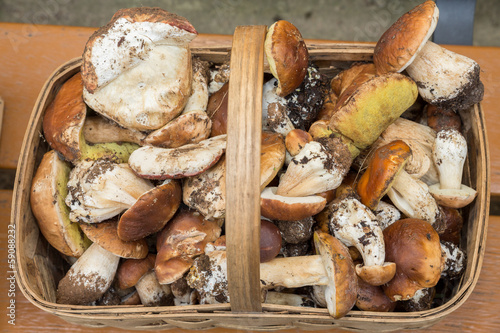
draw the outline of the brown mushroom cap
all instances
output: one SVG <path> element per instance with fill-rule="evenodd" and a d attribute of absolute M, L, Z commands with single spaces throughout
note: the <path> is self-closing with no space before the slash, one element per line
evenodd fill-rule
<path fill-rule="evenodd" d="M 411 156 L 411 151 L 408 145 L 403 140 L 396 140 L 379 148 L 374 152 L 367 168 L 359 180 L 356 187 L 357 192 L 360 197 L 363 204 L 373 210 L 375 209 L 382 198 L 388 191 L 393 181 L 398 174 L 404 167 L 406 160 Z"/>
<path fill-rule="evenodd" d="M 401 300 L 406 300 L 412 297 L 418 289 L 434 287 L 440 279 L 443 262 L 439 237 L 437 233 L 430 223 L 417 219 L 406 218 L 398 221 L 383 230 L 386 248 L 386 260 L 396 263 L 396 273 L 394 278 L 383 287 L 386 294 L 392 301 Z"/>
<path fill-rule="evenodd" d="M 335 318 L 341 318 L 351 310 L 355 303 L 357 298 L 358 288 L 357 279 L 353 262 L 346 247 L 337 239 L 329 234 L 318 231 L 314 233 L 314 244 L 317 251 L 321 256 L 323 264 L 327 273 L 329 279 L 329 283 L 325 290 L 326 301 L 329 313 Z"/>
<path fill-rule="evenodd" d="M 169 284 L 175 281 L 184 275 L 191 266 L 195 257 L 204 253 L 205 245 L 209 242 L 215 241 L 220 235 L 221 229 L 216 222 L 207 220 L 199 213 L 193 210 L 183 209 L 177 214 L 157 236 L 157 248 L 158 252 L 155 264 L 155 273 L 160 284 Z"/>
<path fill-rule="evenodd" d="M 145 239 L 141 239 L 136 241 L 124 241 L 118 237 L 117 229 L 118 225 L 118 219 L 114 219 L 98 223 L 80 223 L 80 226 L 84 234 L 93 242 L 98 244 L 105 249 L 118 256 L 124 258 L 128 258 L 141 259 L 146 257 L 148 253 L 148 245 Z"/>
<path fill-rule="evenodd" d="M 260 187 L 261 191 L 273 180 L 284 165 L 286 153 L 285 143 L 282 135 L 273 132 L 263 131 L 261 138 L 261 158 L 260 162 L 261 178 L 261 185 Z"/>
<path fill-rule="evenodd" d="M 165 225 L 173 216 L 179 207 L 182 199 L 182 191 L 179 181 L 173 180 L 168 180 L 162 184 L 153 188 L 140 196 L 139 198 L 121 217 L 118 224 L 118 236 L 125 241 L 133 241 L 141 239 L 162 229 Z"/>
<path fill-rule="evenodd" d="M 116 275 L 117 287 L 121 290 L 130 288 L 136 285 L 143 275 L 152 269 L 153 269 L 156 256 L 155 254 L 148 254 L 145 258 L 141 259 L 128 259 L 122 262 L 118 268 Z"/>
<path fill-rule="evenodd" d="M 85 140 L 83 130 L 84 123 L 86 118 L 87 107 L 83 99 L 82 94 L 83 89 L 81 73 L 78 72 L 63 84 L 51 104 L 48 106 L 43 119 L 43 130 L 45 138 L 51 147 L 62 155 L 67 160 L 73 162 L 82 159 L 96 159 L 103 157 L 119 162 L 126 162 L 131 152 L 138 147 L 136 144 L 128 143 L 121 144 L 112 142 L 111 143 L 88 145 Z"/>
<path fill-rule="evenodd" d="M 358 294 L 356 302 L 356 307 L 363 311 L 390 312 L 394 310 L 397 303 L 390 300 L 385 294 L 381 286 L 374 286 L 367 283 L 360 278 L 358 278 Z"/>
<path fill-rule="evenodd" d="M 279 20 L 270 26 L 265 41 L 265 53 L 272 73 L 278 80 L 277 94 L 280 96 L 286 96 L 300 86 L 306 74 L 309 60 L 309 54 L 305 43 L 299 31 L 294 25 L 287 21 L 283 20 Z"/>
<path fill-rule="evenodd" d="M 374 54 L 374 61 L 378 73 L 381 74 L 389 72 L 401 72 L 406 68 L 430 37 L 436 27 L 439 15 L 439 11 L 434 1 L 429 0 L 417 6 L 400 17 L 380 38 L 375 47 Z"/>
<path fill-rule="evenodd" d="M 218 136 L 218 135 L 227 134 L 227 118 L 228 96 L 228 92 L 229 84 L 227 83 L 223 85 L 221 89 L 214 93 L 209 97 L 207 108 L 207 115 L 212 119 L 211 137 Z"/>
<path fill-rule="evenodd" d="M 261 215 L 272 220 L 293 221 L 301 220 L 303 219 L 318 214 L 326 206 L 326 199 L 321 196 L 315 195 L 304 197 L 288 197 L 276 195 L 277 187 L 268 187 L 261 192 Z"/>
<path fill-rule="evenodd" d="M 313 138 L 310 133 L 300 129 L 294 129 L 289 132 L 285 138 L 285 146 L 288 152 L 293 156 L 297 155 L 302 148 L 309 142 L 313 140 Z"/>

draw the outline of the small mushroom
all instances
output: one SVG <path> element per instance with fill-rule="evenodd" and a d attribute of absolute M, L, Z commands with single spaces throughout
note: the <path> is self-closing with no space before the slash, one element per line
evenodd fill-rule
<path fill-rule="evenodd" d="M 309 57 L 308 51 L 305 43 L 299 31 L 294 25 L 287 21 L 283 20 L 279 20 L 270 26 L 266 35 L 264 49 L 272 74 L 278 81 L 277 94 L 280 96 L 286 96 L 300 86 L 307 72 Z"/>
<path fill-rule="evenodd" d="M 70 165 L 59 156 L 55 150 L 49 150 L 43 157 L 37 169 L 32 181 L 30 196 L 30 203 L 33 214 L 36 220 L 41 232 L 47 241 L 57 250 L 65 255 L 73 257 L 80 257 L 91 244 L 88 238 L 82 233 L 78 223 L 73 223 L 69 217 L 69 210 L 65 202 L 67 191 L 67 185 L 70 173 Z"/>
<path fill-rule="evenodd" d="M 217 163 L 225 151 L 226 145 L 226 135 L 219 136 L 210 138 L 197 143 L 189 144 L 176 148 L 142 147 L 133 152 L 129 159 L 129 164 L 136 174 L 143 178 L 152 179 L 157 179 L 180 178 L 194 176 L 204 172 Z"/>
<path fill-rule="evenodd" d="M 312 285 L 323 285 L 327 286 L 325 290 L 326 300 L 329 313 L 335 318 L 341 318 L 350 311 L 356 301 L 357 289 L 357 282 L 352 261 L 345 246 L 331 235 L 316 231 L 314 239 L 317 255 L 285 258 L 276 258 L 268 262 L 260 264 L 260 277 L 263 290 L 272 289 L 276 287 L 295 288 Z M 199 291 L 203 302 L 219 303 L 229 301 L 229 296 L 227 292 L 227 264 L 225 251 L 213 251 L 197 258 L 187 277 L 188 284 Z"/>
<path fill-rule="evenodd" d="M 433 159 L 439 173 L 439 183 L 434 184 L 429 187 L 431 193 L 440 205 L 455 208 L 460 208 L 464 207 L 473 201 L 477 195 L 477 191 L 463 184 L 462 179 L 463 169 L 467 155 L 467 142 L 465 138 L 461 133 L 457 125 L 451 125 L 447 126 L 443 125 L 444 120 L 434 120 L 440 124 L 436 129 L 437 134 L 433 149 Z M 432 118 L 458 118 L 456 121 L 450 120 L 450 122 L 456 123 L 460 121 L 459 117 L 456 113 L 447 114 L 440 110 L 429 106 L 430 112 L 433 112 Z"/>
<path fill-rule="evenodd" d="M 428 222 L 418 219 L 407 218 L 398 221 L 386 228 L 383 232 L 386 248 L 386 260 L 396 263 L 396 273 L 393 279 L 383 286 L 384 291 L 389 298 L 394 301 L 407 300 L 414 296 L 416 292 L 421 289 L 434 287 L 438 282 L 441 276 L 443 264 L 442 252 L 438 234 Z"/>
<path fill-rule="evenodd" d="M 61 304 L 82 305 L 87 305 L 101 298 L 111 285 L 115 276 L 120 259 L 121 258 L 103 248 L 96 243 L 93 243 L 78 259 L 71 267 L 63 278 L 59 281 L 56 293 L 57 303 Z"/>
<path fill-rule="evenodd" d="M 441 241 L 442 254 L 444 258 L 444 265 L 442 269 L 441 276 L 450 279 L 455 279 L 461 276 L 461 275 L 465 269 L 466 263 L 466 256 L 465 252 L 461 250 L 458 246 L 450 242 L 445 242 Z"/>
<path fill-rule="evenodd" d="M 396 307 L 396 302 L 391 301 L 384 292 L 381 286 L 374 286 L 367 283 L 362 279 L 358 277 L 358 293 L 356 302 L 356 306 L 359 310 L 363 311 L 386 312 L 392 312 Z"/>
<path fill-rule="evenodd" d="M 117 286 L 122 289 L 127 289 L 133 287 L 136 289 L 141 301 L 144 306 L 150 306 L 173 305 L 173 296 L 169 286 L 161 285 L 159 284 L 153 269 L 156 255 L 150 253 L 145 259 L 128 259 L 121 263 L 117 273 Z"/>
<path fill-rule="evenodd" d="M 155 273 L 160 284 L 170 284 L 181 278 L 190 268 L 193 262 L 195 257 L 202 254 L 207 243 L 215 241 L 220 235 L 221 229 L 215 222 L 204 219 L 200 213 L 186 209 L 182 209 L 158 234 L 156 243 L 157 253 L 155 264 Z"/>
<path fill-rule="evenodd" d="M 267 131 L 262 131 L 261 138 L 261 146 L 260 169 L 260 184 L 261 192 L 273 180 L 284 165 L 286 153 L 285 143 L 282 135 Z"/>
<path fill-rule="evenodd" d="M 371 285 L 378 286 L 386 283 L 393 278 L 396 270 L 395 264 L 386 258 L 384 237 L 377 219 L 370 209 L 355 198 L 350 196 L 346 196 L 334 200 L 327 206 L 328 214 L 328 223 L 331 233 L 341 241 L 347 247 L 352 246 L 356 247 L 363 257 L 363 264 L 356 265 L 356 272 L 358 276 Z"/>
<path fill-rule="evenodd" d="M 399 18 L 380 38 L 375 47 L 373 59 L 377 69 L 378 74 L 406 71 L 418 84 L 418 90 L 423 99 L 429 103 L 447 109 L 465 109 L 480 101 L 483 97 L 484 87 L 480 80 L 480 68 L 476 62 L 466 57 L 450 51 L 428 40 L 436 28 L 439 16 L 439 11 L 434 1 L 425 1 Z"/>

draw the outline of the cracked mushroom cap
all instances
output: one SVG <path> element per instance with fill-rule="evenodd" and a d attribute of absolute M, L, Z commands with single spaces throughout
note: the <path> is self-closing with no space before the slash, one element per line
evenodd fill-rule
<path fill-rule="evenodd" d="M 305 43 L 299 31 L 294 25 L 287 21 L 283 20 L 279 20 L 270 26 L 265 39 L 265 53 L 273 76 L 278 79 L 277 95 L 282 96 L 286 96 L 300 86 L 306 74 L 309 60 L 309 54 Z"/>
<path fill-rule="evenodd" d="M 44 136 L 51 148 L 57 151 L 68 161 L 75 163 L 80 160 L 91 159 L 96 159 L 104 157 L 120 162 L 126 162 L 131 152 L 138 147 L 136 144 L 128 143 L 118 144 L 120 143 L 110 142 L 103 144 L 87 144 L 84 135 L 84 126 L 86 119 L 87 107 L 82 97 L 83 90 L 81 73 L 78 72 L 63 84 L 52 102 L 48 107 L 44 114 L 43 123 L 43 128 Z"/>
<path fill-rule="evenodd" d="M 30 205 L 39 227 L 44 237 L 55 249 L 64 254 L 73 257 L 80 257 L 91 243 L 87 237 L 82 233 L 78 223 L 72 223 L 69 218 L 69 209 L 65 203 L 65 199 L 68 191 L 66 186 L 68 182 L 70 171 L 70 165 L 59 157 L 55 150 L 51 150 L 45 153 L 33 178 L 30 195 Z"/>
<path fill-rule="evenodd" d="M 179 207 L 182 199 L 182 191 L 180 182 L 176 180 L 166 180 L 161 184 L 142 194 L 133 205 L 124 212 L 120 218 L 118 225 L 118 236 L 125 241 L 136 241 L 144 238 L 161 230 L 174 215 Z"/>
<path fill-rule="evenodd" d="M 291 221 L 301 220 L 317 214 L 322 211 L 326 204 L 326 200 L 323 196 L 315 195 L 300 197 L 294 197 L 282 196 L 277 194 L 277 187 L 268 187 L 261 192 L 261 215 L 272 220 Z"/>
<path fill-rule="evenodd" d="M 82 75 L 84 86 L 84 99 L 91 108 L 125 127 L 141 130 L 150 130 L 159 128 L 179 114 L 186 104 L 191 92 L 192 71 L 191 56 L 188 44 L 197 36 L 196 30 L 186 19 L 159 8 L 140 7 L 123 9 L 116 12 L 109 23 L 99 29 L 89 38 L 83 54 Z"/>
<path fill-rule="evenodd" d="M 396 140 L 377 149 L 373 154 L 367 168 L 359 180 L 356 187 L 357 192 L 363 204 L 372 210 L 375 210 L 383 196 L 387 193 L 394 179 L 398 175 L 399 171 L 403 169 L 407 159 L 411 156 L 411 151 L 408 145 L 403 140 Z"/>
<path fill-rule="evenodd" d="M 379 74 L 390 72 L 402 72 L 410 64 L 432 35 L 437 25 L 439 17 L 439 11 L 434 1 L 425 1 L 400 17 L 380 38 L 375 47 L 373 60 Z"/>
<path fill-rule="evenodd" d="M 396 263 L 396 273 L 394 278 L 383 286 L 385 294 L 393 301 L 410 299 L 415 293 L 418 290 L 435 286 L 440 279 L 443 266 L 443 261 L 439 237 L 437 233 L 430 223 L 419 219 L 408 218 L 397 221 L 388 227 L 383 231 L 386 247 L 386 260 Z"/>
<path fill-rule="evenodd" d="M 329 281 L 325 289 L 325 297 L 329 314 L 335 318 L 340 318 L 346 315 L 352 308 L 356 302 L 358 290 L 357 277 L 355 272 L 354 265 L 347 248 L 337 239 L 329 234 L 318 231 L 314 233 L 314 243 L 316 250 L 320 255 L 328 277 Z"/>
<path fill-rule="evenodd" d="M 192 210 L 184 209 L 175 216 L 158 235 L 156 246 L 158 251 L 155 263 L 155 272 L 160 284 L 170 284 L 181 278 L 191 267 L 195 257 L 204 253 L 205 246 L 209 242 L 214 242 L 220 235 L 221 229 L 216 222 L 207 220 L 199 213 Z"/>
<path fill-rule="evenodd" d="M 138 259 L 145 258 L 148 253 L 148 245 L 145 239 L 143 239 L 136 241 L 124 241 L 118 237 L 117 229 L 118 225 L 118 219 L 114 219 L 98 223 L 80 223 L 80 226 L 84 234 L 94 243 L 98 244 L 105 249 L 118 256 L 124 258 L 131 258 Z"/>

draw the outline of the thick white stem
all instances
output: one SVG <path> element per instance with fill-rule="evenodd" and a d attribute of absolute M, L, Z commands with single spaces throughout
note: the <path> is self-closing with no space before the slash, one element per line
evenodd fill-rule
<path fill-rule="evenodd" d="M 439 131 L 437 134 L 433 149 L 433 154 L 434 162 L 439 171 L 439 180 L 441 189 L 461 189 L 463 168 L 467 155 L 467 143 L 463 135 L 459 131 L 452 129 Z"/>
<path fill-rule="evenodd" d="M 272 289 L 275 287 L 279 286 L 287 288 L 295 288 L 313 285 L 328 285 L 328 276 L 321 259 L 320 255 L 313 255 L 311 256 L 304 256 L 281 258 L 276 258 L 268 262 L 260 264 L 260 279 L 264 289 Z"/>

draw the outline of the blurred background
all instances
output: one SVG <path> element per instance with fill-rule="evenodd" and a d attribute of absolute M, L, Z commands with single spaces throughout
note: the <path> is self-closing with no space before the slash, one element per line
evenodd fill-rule
<path fill-rule="evenodd" d="M 322 39 L 344 41 L 377 41 L 381 34 L 400 16 L 425 0 L 304 0 L 298 1 L 270 0 L 162 0 L 157 1 L 141 0 L 20 0 L 0 0 L 0 21 L 25 23 L 97 27 L 105 25 L 119 8 L 143 6 L 157 6 L 187 18 L 200 33 L 231 34 L 237 25 L 252 25 L 256 24 L 269 25 L 279 19 L 285 19 L 296 25 L 305 39 Z M 479 0 L 473 1 L 461 0 L 460 2 L 475 2 L 475 13 L 473 7 L 465 12 L 452 13 L 459 27 L 469 17 L 474 18 L 472 44 L 480 46 L 500 46 L 500 0 Z M 457 1 L 448 0 L 455 9 Z"/>

